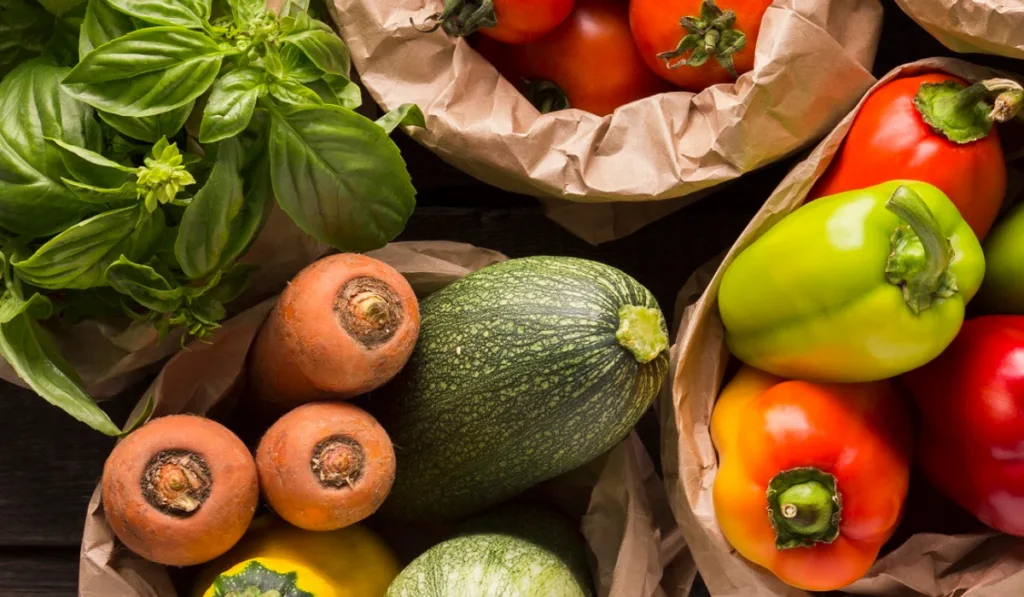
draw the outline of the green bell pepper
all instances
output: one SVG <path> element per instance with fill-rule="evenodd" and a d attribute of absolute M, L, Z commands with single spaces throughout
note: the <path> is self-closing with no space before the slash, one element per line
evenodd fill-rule
<path fill-rule="evenodd" d="M 985 260 L 979 241 L 951 201 L 936 187 L 919 181 L 892 181 L 871 187 L 837 194 L 810 202 L 781 220 L 737 256 L 721 277 L 718 304 L 730 351 L 744 363 L 783 377 L 823 382 L 863 382 L 889 378 L 919 367 L 939 355 L 955 337 L 963 321 L 966 303 L 976 294 L 984 276 Z"/>
<path fill-rule="evenodd" d="M 986 239 L 984 247 L 987 271 L 978 299 L 986 311 L 1001 314 L 1024 315 L 1024 204 L 1016 207 L 999 222 Z"/>

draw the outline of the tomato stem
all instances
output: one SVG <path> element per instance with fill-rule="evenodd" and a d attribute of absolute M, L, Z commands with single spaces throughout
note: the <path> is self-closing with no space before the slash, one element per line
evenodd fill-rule
<path fill-rule="evenodd" d="M 427 18 L 428 23 L 433 22 L 433 25 L 425 28 L 416 27 L 415 23 L 410 19 L 418 30 L 425 33 L 433 32 L 440 28 L 453 37 L 467 37 L 482 28 L 492 28 L 497 26 L 497 20 L 494 8 L 494 0 L 445 0 L 444 8 L 442 12 L 434 14 Z"/>
<path fill-rule="evenodd" d="M 731 10 L 722 11 L 713 0 L 703 0 L 699 17 L 687 16 L 681 19 L 680 24 L 687 33 L 680 41 L 676 49 L 658 54 L 658 58 L 664 60 L 667 69 L 677 69 L 684 66 L 701 67 L 713 56 L 733 77 L 738 77 L 734 62 L 733 55 L 746 47 L 746 34 L 735 28 L 736 14 Z M 689 56 L 681 60 L 676 60 L 688 54 Z"/>
<path fill-rule="evenodd" d="M 902 288 L 905 302 L 915 315 L 929 308 L 935 298 L 949 298 L 958 292 L 956 280 L 948 268 L 953 255 L 949 241 L 944 235 L 932 212 L 917 193 L 908 187 L 899 186 L 884 206 L 907 223 L 896 228 L 893 233 L 891 253 L 887 261 L 885 272 L 887 281 Z"/>
<path fill-rule="evenodd" d="M 555 83 L 547 80 L 539 79 L 524 79 L 524 83 L 528 86 L 524 94 L 530 102 L 543 114 L 571 108 L 571 104 L 569 99 L 565 92 Z"/>

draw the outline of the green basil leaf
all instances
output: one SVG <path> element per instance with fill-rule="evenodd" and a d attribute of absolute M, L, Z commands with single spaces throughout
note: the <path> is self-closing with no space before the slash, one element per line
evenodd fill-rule
<path fill-rule="evenodd" d="M 211 9 L 211 0 L 106 0 L 116 9 L 126 14 L 148 22 L 160 25 L 185 27 L 191 29 L 202 29 L 210 15 Z"/>
<path fill-rule="evenodd" d="M 238 28 L 242 29 L 246 29 L 250 23 L 266 11 L 266 2 L 263 0 L 231 0 L 230 3 L 233 21 Z"/>
<path fill-rule="evenodd" d="M 282 43 L 294 46 L 301 50 L 310 61 L 323 72 L 348 77 L 351 69 L 351 58 L 348 49 L 340 38 L 326 25 L 304 15 L 297 19 L 297 30 L 281 38 Z"/>
<path fill-rule="evenodd" d="M 123 256 L 110 265 L 106 271 L 106 276 L 110 286 L 119 292 L 128 296 L 144 307 L 158 313 L 171 313 L 180 307 L 183 296 L 183 289 L 177 286 L 173 286 L 153 268 L 147 265 L 140 265 Z"/>
<path fill-rule="evenodd" d="M 71 66 L 78 62 L 78 49 L 80 37 L 80 31 L 84 21 L 86 7 L 84 3 L 69 10 L 55 20 L 52 34 L 47 42 L 44 54 L 57 64 Z"/>
<path fill-rule="evenodd" d="M 339 75 L 324 75 L 322 79 L 307 84 L 307 86 L 319 95 L 324 103 L 341 106 L 353 110 L 362 105 L 362 92 L 358 85 Z"/>
<path fill-rule="evenodd" d="M 79 59 L 83 59 L 94 49 L 135 30 L 138 28 L 132 18 L 125 14 L 112 8 L 106 0 L 89 0 L 79 39 Z"/>
<path fill-rule="evenodd" d="M 87 203 L 104 206 L 137 201 L 137 186 L 133 181 L 129 181 L 116 188 L 108 188 L 93 186 L 66 178 L 62 181 L 73 191 L 78 199 Z"/>
<path fill-rule="evenodd" d="M 172 110 L 188 104 L 200 96 L 212 85 L 218 74 L 224 56 L 233 50 L 222 47 L 215 41 L 204 34 L 179 27 L 154 27 L 135 31 L 97 48 L 83 59 L 64 79 L 64 86 L 72 96 L 104 111 L 124 116 L 149 116 Z"/>
<path fill-rule="evenodd" d="M 137 117 L 122 116 L 98 110 L 98 114 L 103 121 L 122 134 L 138 140 L 153 143 L 164 137 L 171 138 L 178 134 L 184 126 L 194 108 L 195 100 L 172 110 L 151 116 Z"/>
<path fill-rule="evenodd" d="M 258 269 L 258 267 L 250 264 L 235 264 L 232 268 L 225 272 L 220 279 L 218 284 L 204 293 L 204 295 L 222 304 L 225 304 L 237 298 L 245 289 Z"/>
<path fill-rule="evenodd" d="M 278 15 L 283 18 L 291 16 L 292 17 L 302 14 L 306 14 L 308 12 L 310 4 L 309 0 L 284 0 Z"/>
<path fill-rule="evenodd" d="M 389 134 L 393 132 L 396 127 L 403 126 L 426 127 L 424 114 L 418 106 L 414 104 L 404 104 L 398 108 L 389 112 L 375 122 Z"/>
<path fill-rule="evenodd" d="M 283 65 L 284 72 L 286 72 L 288 77 L 302 83 L 307 84 L 320 79 L 326 74 L 315 66 L 298 47 L 291 45 L 283 45 L 280 50 L 280 55 Z"/>
<path fill-rule="evenodd" d="M 0 82 L 0 207 L 0 227 L 30 238 L 52 235 L 75 223 L 92 210 L 84 204 L 61 182 L 61 177 L 71 177 L 57 147 L 46 142 L 45 137 L 60 139 L 70 144 L 97 151 L 102 149 L 102 134 L 90 107 L 73 99 L 61 89 L 60 81 L 69 69 L 55 66 L 43 58 L 36 58 L 19 66 Z"/>
<path fill-rule="evenodd" d="M 38 394 L 51 404 L 60 408 L 76 419 L 109 436 L 117 436 L 121 433 L 117 427 L 88 394 L 78 376 L 60 353 L 51 337 L 29 314 L 23 313 L 0 325 L 0 353 L 22 379 Z"/>
<path fill-rule="evenodd" d="M 134 260 L 147 260 L 156 249 L 165 225 L 163 212 L 159 210 L 150 215 L 137 204 L 132 206 L 102 213 L 68 229 L 47 242 L 26 260 L 12 262 L 18 275 L 32 285 L 47 289 L 84 289 L 105 285 L 104 274 L 108 266 L 122 255 Z"/>
<path fill-rule="evenodd" d="M 194 318 L 207 326 L 215 326 L 226 317 L 226 311 L 222 303 L 207 295 L 196 298 L 189 306 L 189 310 Z M 193 331 L 193 335 L 196 335 Z"/>
<path fill-rule="evenodd" d="M 270 172 L 275 195 L 283 210 L 307 233 L 339 250 L 361 252 L 382 247 L 402 231 L 415 206 L 415 192 L 399 150 L 378 125 L 353 111 L 333 105 L 314 108 L 300 108 L 286 115 L 275 109 L 271 114 L 271 133 L 269 137 Z"/>
<path fill-rule="evenodd" d="M 86 0 L 38 0 L 41 5 L 51 14 L 59 17 L 79 6 L 85 3 Z"/>
<path fill-rule="evenodd" d="M 0 324 L 7 323 L 16 317 L 24 313 L 37 320 L 46 320 L 53 314 L 53 305 L 49 299 L 39 293 L 35 293 L 27 300 L 23 300 L 14 293 L 9 291 L 0 296 Z"/>
<path fill-rule="evenodd" d="M 265 49 L 265 53 L 262 59 L 262 63 L 266 71 L 275 79 L 280 79 L 285 77 L 286 73 L 286 68 L 281 55 L 274 47 L 268 45 Z"/>
<path fill-rule="evenodd" d="M 78 181 L 93 186 L 106 188 L 119 187 L 128 181 L 131 176 L 137 169 L 124 166 L 90 150 L 66 143 L 58 139 L 47 137 L 47 141 L 58 147 L 66 168 Z"/>
<path fill-rule="evenodd" d="M 43 50 L 46 41 L 50 36 L 54 26 L 54 18 L 32 0 L 7 0 L 0 11 L 0 79 L 24 61 L 38 56 Z"/>
<path fill-rule="evenodd" d="M 201 143 L 214 143 L 239 134 L 248 126 L 253 114 L 257 101 L 266 88 L 264 83 L 265 77 L 264 72 L 255 68 L 243 68 L 230 72 L 215 83 L 203 114 L 199 138 Z"/>
<path fill-rule="evenodd" d="M 249 182 L 241 210 L 231 221 L 231 227 L 227 243 L 221 255 L 220 263 L 225 266 L 240 258 L 246 253 L 265 225 L 272 209 L 273 190 L 271 185 L 269 161 L 265 153 L 244 172 L 243 179 Z M 231 300 L 221 298 L 225 302 Z"/>
<path fill-rule="evenodd" d="M 313 90 L 296 81 L 285 79 L 270 83 L 269 89 L 272 96 L 285 103 L 297 106 L 314 106 L 321 105 L 323 102 L 320 96 Z"/>
<path fill-rule="evenodd" d="M 245 200 L 240 170 L 243 157 L 241 143 L 236 139 L 230 138 L 219 144 L 217 160 L 207 182 L 199 191 L 184 213 L 175 245 L 175 255 L 182 270 L 188 278 L 193 280 L 203 278 L 218 269 L 222 264 L 222 254 L 229 240 L 232 221 L 241 211 Z"/>

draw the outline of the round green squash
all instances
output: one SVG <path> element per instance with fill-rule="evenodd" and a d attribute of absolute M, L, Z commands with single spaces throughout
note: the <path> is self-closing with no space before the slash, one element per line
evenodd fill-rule
<path fill-rule="evenodd" d="M 516 506 L 497 510 L 464 526 L 461 534 L 427 550 L 402 571 L 391 584 L 385 597 L 592 597 L 592 591 L 585 546 L 577 529 L 565 517 L 544 508 Z"/>
<path fill-rule="evenodd" d="M 668 367 L 668 334 L 664 318 L 652 293 L 619 269 L 591 261 L 564 257 L 531 257 L 501 262 L 473 273 L 421 301 L 421 330 L 414 353 L 402 373 L 368 404 L 388 432 L 396 449 L 397 473 L 392 491 L 380 510 L 381 516 L 412 522 L 452 520 L 476 512 L 596 458 L 627 436 L 659 390 Z"/>

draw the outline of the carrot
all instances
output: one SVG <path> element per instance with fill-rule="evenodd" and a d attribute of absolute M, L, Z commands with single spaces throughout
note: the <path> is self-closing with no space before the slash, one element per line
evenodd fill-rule
<path fill-rule="evenodd" d="M 324 402 L 304 405 L 292 410 L 271 426 L 259 444 L 256 459 L 261 486 L 267 502 L 277 514 L 295 526 L 312 531 L 336 530 L 353 524 L 373 514 L 387 497 L 395 478 L 396 462 L 394 450 L 386 432 L 369 413 L 353 405 L 342 402 Z"/>
<path fill-rule="evenodd" d="M 404 277 L 387 264 L 359 254 L 338 254 L 319 260 L 299 273 L 281 296 L 258 336 L 251 355 L 250 378 L 255 393 L 264 400 L 286 407 L 319 400 L 351 398 L 382 386 L 397 374 L 409 359 L 419 333 L 419 310 L 415 294 Z"/>
<path fill-rule="evenodd" d="M 102 502 L 107 519 L 118 538 L 131 550 L 148 560 L 165 565 L 184 566 L 207 562 L 225 553 L 244 535 L 254 515 L 259 497 L 257 472 L 252 456 L 244 444 L 228 429 L 216 422 L 192 415 L 174 415 L 156 419 L 132 433 L 116 446 L 105 463 L 102 482 Z"/>

